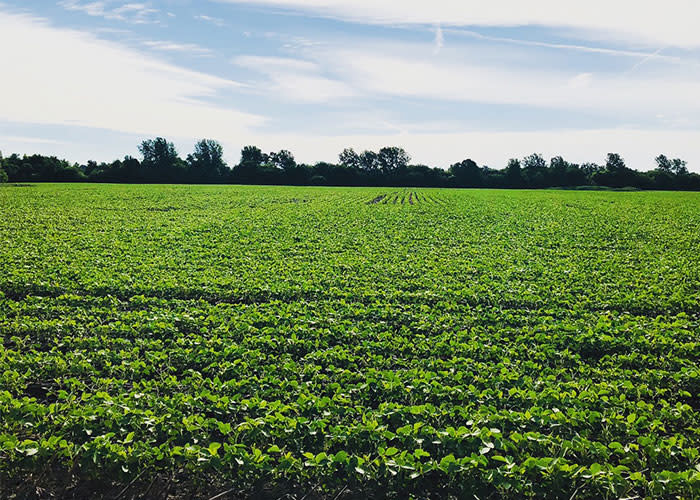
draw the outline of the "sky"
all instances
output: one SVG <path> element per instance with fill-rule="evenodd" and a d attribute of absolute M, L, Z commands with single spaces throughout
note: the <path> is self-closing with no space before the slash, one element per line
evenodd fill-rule
<path fill-rule="evenodd" d="M 0 0 L 0 152 L 53 154 L 75 162 L 111 161 L 127 154 L 137 156 L 140 141 L 158 136 L 172 140 L 184 158 L 199 138 L 214 138 L 222 143 L 229 164 L 237 163 L 241 147 L 252 143 L 265 151 L 291 150 L 299 162 L 335 161 L 342 148 L 376 149 L 389 144 L 406 148 L 415 163 L 444 167 L 469 157 L 492 168 L 503 168 L 508 159 L 536 152 L 548 157 L 561 154 L 570 161 L 603 163 L 607 152 L 619 152 L 633 169 L 653 169 L 656 154 L 686 159 L 691 171 L 700 171 L 700 3 L 695 0 L 591 0 L 582 3 L 552 0 L 143 0 Z"/>

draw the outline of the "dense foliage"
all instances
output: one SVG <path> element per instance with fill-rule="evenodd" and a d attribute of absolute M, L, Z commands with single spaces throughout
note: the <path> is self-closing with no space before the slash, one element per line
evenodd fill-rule
<path fill-rule="evenodd" d="M 547 162 L 540 154 L 533 154 L 521 160 L 513 159 L 501 170 L 477 165 L 471 158 L 454 164 L 447 170 L 411 164 L 411 157 L 400 147 L 384 147 L 377 152 L 367 151 L 360 154 L 346 148 L 339 156 L 337 164 L 321 162 L 314 165 L 298 164 L 291 152 L 284 150 L 267 154 L 254 146 L 243 147 L 240 163 L 231 168 L 224 162 L 223 148 L 218 142 L 207 139 L 198 142 L 193 153 L 184 160 L 180 158 L 173 144 L 162 138 L 144 141 L 139 147 L 142 161 L 129 156 L 111 163 L 89 162 L 85 165 L 72 164 L 54 157 L 13 155 L 3 160 L 0 156 L 0 183 L 4 169 L 11 182 L 76 181 L 135 183 L 195 183 L 289 185 L 448 187 L 508 188 L 590 187 L 678 190 L 700 190 L 700 174 L 689 173 L 685 161 L 660 155 L 655 159 L 656 168 L 645 173 L 629 168 L 618 154 L 609 154 L 605 165 L 570 163 L 558 155 Z"/>
<path fill-rule="evenodd" d="M 222 498 L 526 498 L 696 498 L 700 491 L 700 198 L 694 193 L 449 190 L 48 184 L 0 188 L 0 334 L 0 498 L 209 498 L 228 491 Z"/>

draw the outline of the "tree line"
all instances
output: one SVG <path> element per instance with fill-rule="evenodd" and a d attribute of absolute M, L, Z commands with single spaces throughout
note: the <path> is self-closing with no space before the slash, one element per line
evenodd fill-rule
<path fill-rule="evenodd" d="M 313 165 L 298 163 L 288 150 L 266 153 L 254 145 L 242 148 L 240 163 L 231 167 L 225 162 L 222 145 L 215 140 L 203 139 L 196 144 L 193 152 L 182 160 L 173 143 L 159 137 L 143 141 L 139 147 L 142 159 L 128 156 L 110 163 L 90 161 L 82 165 L 50 156 L 32 155 L 0 157 L 0 182 L 82 182 L 149 183 L 202 183 L 359 186 L 454 187 L 497 188 L 555 188 L 594 187 L 682 190 L 700 190 L 700 175 L 689 172 L 685 161 L 660 154 L 655 160 L 657 168 L 644 172 L 629 168 L 620 154 L 610 153 L 604 165 L 593 163 L 576 164 L 556 155 L 548 161 L 541 155 L 536 153 L 521 159 L 511 159 L 502 170 L 480 165 L 469 158 L 449 166 L 448 170 L 412 163 L 409 154 L 400 147 L 385 147 L 377 151 L 357 152 L 349 147 L 341 152 L 336 163 L 319 162 Z"/>

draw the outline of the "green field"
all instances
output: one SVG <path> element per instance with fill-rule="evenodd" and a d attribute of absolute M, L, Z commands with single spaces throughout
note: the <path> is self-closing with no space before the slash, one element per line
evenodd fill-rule
<path fill-rule="evenodd" d="M 700 489 L 700 193 L 441 190 L 207 186 L 47 185 L 0 187 L 0 498 L 119 498 L 272 498 L 523 498 L 699 498 Z"/>

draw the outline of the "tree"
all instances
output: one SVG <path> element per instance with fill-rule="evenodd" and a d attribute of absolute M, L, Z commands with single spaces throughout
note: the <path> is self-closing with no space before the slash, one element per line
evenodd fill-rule
<path fill-rule="evenodd" d="M 145 180 L 156 182 L 179 181 L 184 180 L 185 164 L 179 157 L 174 144 L 161 137 L 150 140 L 144 140 L 139 147 L 139 151 L 143 156 L 143 160 L 141 164 L 145 170 Z"/>
<path fill-rule="evenodd" d="M 195 144 L 194 152 L 187 157 L 187 163 L 195 179 L 206 181 L 218 181 L 224 178 L 229 169 L 223 157 L 223 147 L 217 141 L 209 139 L 203 139 Z"/>
<path fill-rule="evenodd" d="M 570 165 L 562 156 L 556 156 L 550 159 L 550 168 L 548 184 L 554 186 L 564 186 L 568 184 L 568 177 Z"/>
<path fill-rule="evenodd" d="M 552 170 L 561 172 L 565 171 L 569 164 L 562 156 L 556 156 L 550 159 L 550 167 Z"/>
<path fill-rule="evenodd" d="M 519 159 L 511 158 L 508 162 L 506 167 L 506 171 L 509 176 L 513 177 L 521 175 L 522 168 L 521 163 Z"/>
<path fill-rule="evenodd" d="M 619 154 L 615 153 L 608 153 L 606 161 L 606 168 L 609 172 L 613 173 L 623 171 L 627 168 L 624 160 Z"/>
<path fill-rule="evenodd" d="M 89 160 L 85 165 L 72 164 L 53 156 L 13 154 L 4 158 L 0 153 L 0 182 L 76 182 L 86 180 L 94 182 L 221 182 L 299 185 L 319 184 L 335 186 L 384 186 L 477 187 L 506 188 L 520 187 L 539 188 L 554 186 L 605 186 L 617 188 L 700 190 L 700 175 L 689 172 L 685 160 L 659 155 L 655 159 L 658 168 L 648 172 L 639 172 L 626 166 L 624 159 L 617 153 L 608 153 L 605 166 L 593 163 L 575 164 L 555 155 L 549 163 L 539 154 L 532 154 L 520 160 L 512 158 L 502 170 L 479 165 L 471 159 L 466 159 L 445 169 L 423 165 L 409 165 L 410 156 L 400 147 L 384 147 L 378 152 L 368 151 L 358 154 L 351 148 L 344 149 L 339 155 L 337 164 L 320 162 L 313 165 L 297 164 L 293 154 L 286 150 L 265 154 L 256 146 L 247 146 L 242 149 L 240 161 L 231 171 L 223 160 L 223 149 L 217 141 L 206 139 L 200 140 L 185 162 L 179 158 L 173 144 L 160 137 L 141 142 L 139 150 L 143 155 L 143 163 L 130 156 L 108 163 Z"/>
<path fill-rule="evenodd" d="M 261 149 L 255 146 L 250 145 L 244 147 L 241 151 L 241 159 L 239 163 L 233 170 L 233 178 L 234 182 L 250 183 L 259 182 L 262 176 L 262 166 L 268 161 L 269 157 L 261 151 Z"/>
<path fill-rule="evenodd" d="M 339 164 L 347 168 L 356 169 L 360 169 L 362 166 L 361 157 L 351 148 L 345 148 L 339 155 Z"/>
<path fill-rule="evenodd" d="M 126 180 L 132 180 L 138 178 L 142 171 L 141 165 L 139 160 L 127 154 L 122 161 L 122 174 Z"/>
<path fill-rule="evenodd" d="M 637 188 L 650 187 L 650 177 L 639 173 L 627 167 L 623 158 L 618 153 L 608 153 L 604 170 L 598 172 L 593 175 L 592 179 L 595 184 L 603 186 L 616 187 L 639 187 Z"/>
<path fill-rule="evenodd" d="M 522 161 L 522 165 L 524 169 L 532 169 L 530 170 L 539 169 L 546 169 L 547 165 L 546 161 L 542 155 L 535 153 L 525 157 Z"/>
<path fill-rule="evenodd" d="M 245 146 L 241 152 L 241 159 L 239 164 L 241 167 L 250 168 L 254 169 L 261 166 L 265 162 L 267 161 L 267 157 L 258 147 L 254 146 Z"/>
<path fill-rule="evenodd" d="M 678 158 L 672 159 L 672 171 L 677 175 L 684 175 L 688 174 L 687 162 Z"/>
<path fill-rule="evenodd" d="M 276 153 L 270 153 L 268 156 L 268 160 L 269 164 L 275 168 L 280 169 L 286 172 L 292 171 L 297 165 L 294 156 L 290 151 L 286 150 L 281 150 Z"/>
<path fill-rule="evenodd" d="M 363 171 L 370 173 L 377 173 L 380 169 L 379 157 L 378 154 L 372 151 L 365 151 L 359 156 L 360 162 L 360 166 Z"/>
<path fill-rule="evenodd" d="M 662 172 L 671 173 L 673 170 L 673 166 L 672 161 L 663 154 L 661 154 L 655 158 L 657 165 L 657 169 Z"/>
<path fill-rule="evenodd" d="M 453 177 L 456 185 L 460 187 L 481 187 L 483 184 L 482 171 L 474 161 L 469 158 L 458 163 L 451 165 L 448 171 Z"/>
<path fill-rule="evenodd" d="M 0 151 L 0 184 L 5 183 L 7 183 L 9 178 L 8 175 L 3 168 L 4 164 L 2 151 Z"/>
<path fill-rule="evenodd" d="M 379 167 L 383 174 L 388 175 L 395 173 L 406 168 L 411 159 L 407 152 L 403 148 L 397 147 L 385 147 L 379 150 L 377 157 Z"/>
<path fill-rule="evenodd" d="M 173 143 L 161 137 L 150 140 L 144 140 L 139 147 L 139 151 L 143 156 L 142 164 L 147 168 L 166 169 L 171 167 L 176 164 L 179 159 L 177 152 Z"/>
<path fill-rule="evenodd" d="M 506 167 L 505 178 L 510 187 L 519 187 L 523 185 L 522 169 L 520 160 L 516 159 L 510 159 Z"/>
<path fill-rule="evenodd" d="M 522 159 L 523 176 L 526 180 L 526 184 L 530 187 L 539 188 L 544 187 L 548 185 L 547 166 L 547 162 L 541 154 L 534 153 Z"/>
<path fill-rule="evenodd" d="M 594 163 L 588 162 L 582 164 L 580 168 L 587 177 L 590 177 L 599 172 L 603 170 L 603 168 L 601 165 Z"/>
<path fill-rule="evenodd" d="M 670 159 L 663 154 L 661 154 L 655 158 L 657 165 L 657 170 L 665 173 L 679 175 L 683 175 L 688 174 L 687 162 L 679 158 Z"/>

